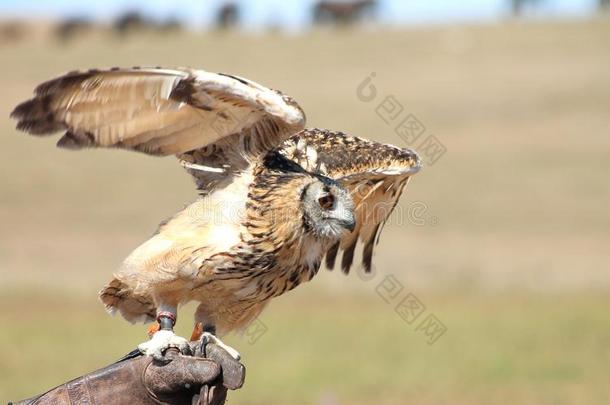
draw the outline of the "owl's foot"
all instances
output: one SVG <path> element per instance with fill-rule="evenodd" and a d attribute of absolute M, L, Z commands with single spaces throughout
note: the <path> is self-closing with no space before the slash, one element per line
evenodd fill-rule
<path fill-rule="evenodd" d="M 221 341 L 220 338 L 209 332 L 206 331 L 201 334 L 201 341 L 202 347 L 209 343 L 215 344 L 223 349 L 236 360 L 240 360 L 240 355 L 238 351 L 230 346 Z"/>
<path fill-rule="evenodd" d="M 165 360 L 163 353 L 168 348 L 173 347 L 179 349 L 182 354 L 190 354 L 190 347 L 188 342 L 185 338 L 178 336 L 171 330 L 161 329 L 153 334 L 150 340 L 139 345 L 138 346 L 138 350 L 145 355 L 151 356 L 156 360 L 161 361 Z"/>
<path fill-rule="evenodd" d="M 191 342 L 195 342 L 200 340 L 204 330 L 203 328 L 203 324 L 201 322 L 197 322 L 195 325 L 192 333 L 190 339 Z"/>

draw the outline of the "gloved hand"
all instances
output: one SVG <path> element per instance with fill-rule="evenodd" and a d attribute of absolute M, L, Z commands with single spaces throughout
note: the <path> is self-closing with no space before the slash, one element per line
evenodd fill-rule
<path fill-rule="evenodd" d="M 192 343 L 193 356 L 186 356 L 171 348 L 166 353 L 167 362 L 158 362 L 149 357 L 130 354 L 120 361 L 66 383 L 38 396 L 15 403 L 20 405 L 31 404 L 126 404 L 185 404 L 218 405 L 224 404 L 228 389 L 238 389 L 243 385 L 245 374 L 244 366 L 219 347 L 210 343 L 203 347 L 198 343 Z"/>

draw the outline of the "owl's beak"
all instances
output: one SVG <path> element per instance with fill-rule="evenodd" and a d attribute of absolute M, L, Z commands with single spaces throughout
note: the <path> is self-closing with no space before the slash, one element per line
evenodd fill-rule
<path fill-rule="evenodd" d="M 351 215 L 347 218 L 344 218 L 339 220 L 339 224 L 344 228 L 350 231 L 351 232 L 355 229 L 356 223 L 355 219 L 353 215 Z"/>

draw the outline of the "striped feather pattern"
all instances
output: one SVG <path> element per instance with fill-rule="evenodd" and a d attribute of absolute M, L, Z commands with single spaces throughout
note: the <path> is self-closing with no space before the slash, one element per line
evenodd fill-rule
<path fill-rule="evenodd" d="M 352 267 L 358 239 L 364 244 L 362 251 L 362 262 L 365 272 L 371 272 L 374 247 L 383 226 L 398 202 L 404 188 L 411 176 L 418 172 L 421 167 L 421 162 L 415 151 L 351 136 L 344 133 L 318 129 L 306 129 L 287 140 L 280 149 L 283 155 L 302 166 L 305 170 L 332 178 L 348 189 L 356 205 L 356 228 L 327 250 L 325 258 L 326 266 L 330 269 L 334 268 L 338 252 L 342 250 L 341 268 L 347 275 Z"/>
<path fill-rule="evenodd" d="M 127 69 L 113 68 L 106 70 L 91 70 L 84 72 L 72 72 L 39 85 L 33 98 L 17 106 L 10 115 L 17 120 L 17 128 L 34 135 L 49 135 L 59 131 L 66 131 L 58 142 L 59 147 L 73 149 L 93 147 L 122 148 L 159 156 L 176 155 L 180 157 L 184 154 L 217 143 L 234 152 L 226 155 L 222 166 L 239 165 L 243 159 L 250 161 L 278 145 L 285 139 L 304 127 L 305 116 L 302 110 L 292 98 L 248 80 L 234 76 L 190 69 L 134 68 Z M 198 181 L 205 183 L 205 179 L 198 173 Z"/>

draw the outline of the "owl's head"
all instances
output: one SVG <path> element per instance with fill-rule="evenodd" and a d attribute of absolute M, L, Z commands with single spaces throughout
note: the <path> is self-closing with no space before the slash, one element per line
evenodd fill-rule
<path fill-rule="evenodd" d="M 303 190 L 301 198 L 305 223 L 309 231 L 313 233 L 316 237 L 327 239 L 337 240 L 348 231 L 353 231 L 355 224 L 354 204 L 352 199 L 348 192 L 340 185 L 333 180 L 320 176 L 313 179 Z"/>

